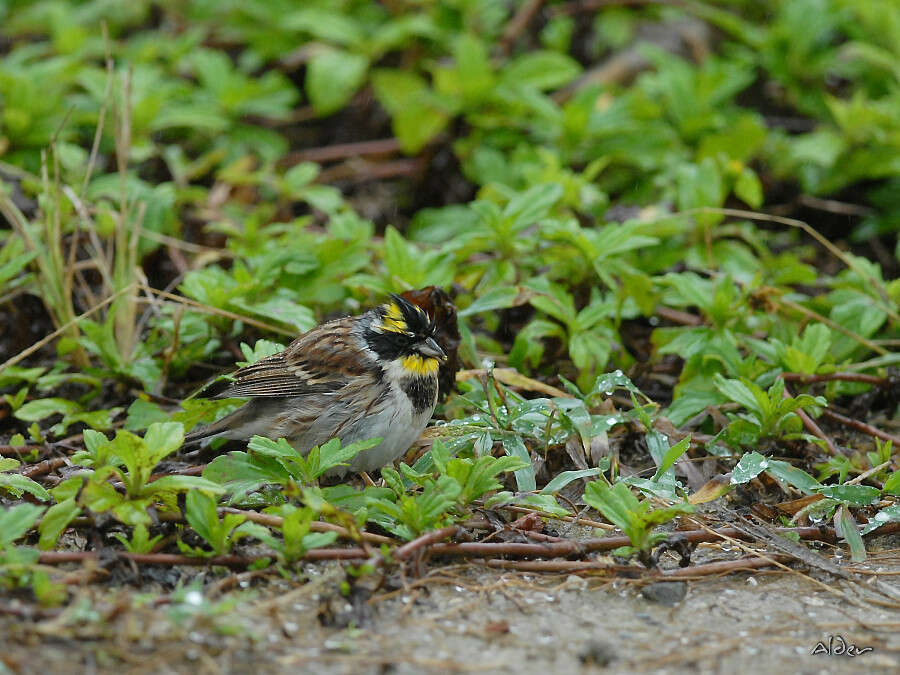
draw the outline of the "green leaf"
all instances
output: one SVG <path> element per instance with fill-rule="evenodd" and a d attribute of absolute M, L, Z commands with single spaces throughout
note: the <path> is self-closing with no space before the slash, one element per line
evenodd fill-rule
<path fill-rule="evenodd" d="M 677 170 L 677 202 L 680 210 L 687 210 L 702 207 L 721 207 L 725 197 L 725 190 L 720 170 L 714 158 L 707 157 L 698 164 L 682 164 Z"/>
<path fill-rule="evenodd" d="M 502 444 L 507 455 L 521 459 L 525 466 L 515 472 L 515 476 L 518 490 L 522 492 L 528 492 L 536 490 L 536 480 L 534 471 L 529 452 L 527 448 L 520 437 L 516 435 L 502 438 Z"/>
<path fill-rule="evenodd" d="M 894 504 L 881 510 L 873 516 L 861 532 L 862 535 L 868 534 L 884 524 L 891 522 L 900 522 L 900 504 Z"/>
<path fill-rule="evenodd" d="M 626 484 L 620 482 L 611 487 L 598 480 L 587 484 L 584 498 L 586 503 L 601 513 L 607 520 L 626 533 L 631 529 L 632 515 L 640 511 L 640 503 Z"/>
<path fill-rule="evenodd" d="M 164 422 L 170 419 L 170 415 L 163 410 L 160 406 L 144 399 L 138 397 L 129 407 L 127 411 L 127 416 L 124 429 L 134 432 L 145 430 L 151 424 L 155 422 Z"/>
<path fill-rule="evenodd" d="M 734 191 L 735 195 L 751 207 L 757 209 L 763 204 L 763 192 L 762 185 L 756 173 L 748 167 L 744 167 L 735 182 L 734 187 Z"/>
<path fill-rule="evenodd" d="M 831 498 L 851 506 L 867 506 L 876 502 L 880 497 L 881 491 L 877 488 L 871 486 L 859 485 L 835 485 L 831 486 L 818 486 L 814 491 L 826 497 Z"/>
<path fill-rule="evenodd" d="M 654 475 L 650 480 L 656 481 L 667 471 L 671 468 L 680 457 L 689 449 L 691 438 L 689 435 L 668 449 L 662 458 Z"/>
<path fill-rule="evenodd" d="M 858 525 L 846 505 L 841 505 L 838 510 L 835 517 L 835 523 L 840 531 L 839 534 L 847 543 L 851 553 L 851 558 L 853 562 L 863 562 L 866 558 L 866 553 L 865 546 L 862 539 Z M 866 487 L 864 486 L 848 486 L 851 487 Z"/>
<path fill-rule="evenodd" d="M 240 368 L 254 364 L 268 357 L 284 351 L 285 346 L 277 342 L 264 339 L 260 339 L 255 342 L 252 348 L 244 342 L 240 343 L 240 348 L 245 360 L 236 362 L 236 366 Z"/>
<path fill-rule="evenodd" d="M 342 446 L 339 439 L 332 439 L 320 448 L 319 466 L 317 468 L 315 477 L 317 478 L 330 469 L 338 466 L 347 465 L 359 453 L 378 446 L 382 442 L 383 438 L 375 438 L 362 441 L 358 441 L 347 445 Z"/>
<path fill-rule="evenodd" d="M 233 496 L 233 500 L 238 500 L 242 498 L 248 493 L 258 489 L 267 483 L 282 483 L 290 479 L 290 475 L 279 462 L 273 459 L 252 457 L 246 452 L 233 451 L 225 455 L 220 455 L 207 465 L 203 472 L 203 477 L 225 487 Z"/>
<path fill-rule="evenodd" d="M 532 290 L 519 286 L 504 286 L 491 289 L 479 297 L 467 307 L 459 312 L 459 316 L 463 317 L 482 312 L 522 305 L 526 303 L 533 295 Z"/>
<path fill-rule="evenodd" d="M 48 550 L 54 547 L 59 537 L 73 519 L 81 513 L 81 509 L 76 503 L 74 498 L 68 498 L 50 507 L 44 515 L 38 527 L 40 534 L 39 547 L 43 550 Z"/>
<path fill-rule="evenodd" d="M 179 422 L 167 422 L 161 423 L 157 422 L 149 426 L 144 437 L 143 441 L 147 448 L 148 454 L 145 460 L 148 465 L 154 466 L 160 461 L 180 448 L 184 440 L 184 426 Z"/>
<path fill-rule="evenodd" d="M 769 460 L 759 453 L 755 452 L 749 452 L 744 454 L 732 471 L 731 481 L 731 485 L 747 483 L 769 467 Z"/>
<path fill-rule="evenodd" d="M 21 537 L 31 529 L 38 518 L 44 511 L 44 507 L 25 503 L 0 510 L 0 550 L 6 549 L 10 544 Z"/>
<path fill-rule="evenodd" d="M 83 409 L 77 402 L 61 398 L 44 398 L 30 401 L 18 409 L 13 415 L 18 419 L 31 422 L 39 421 L 56 414 L 69 415 L 79 412 Z"/>
<path fill-rule="evenodd" d="M 365 56 L 334 48 L 324 48 L 315 52 L 308 64 L 305 85 L 306 93 L 318 115 L 326 115 L 340 110 L 354 95 L 364 80 L 369 63 Z"/>
<path fill-rule="evenodd" d="M 900 468 L 889 476 L 885 482 L 883 487 L 883 491 L 885 494 L 896 495 L 900 495 Z"/>
<path fill-rule="evenodd" d="M 218 484 L 210 480 L 195 476 L 175 475 L 163 476 L 147 484 L 146 489 L 147 492 L 156 493 L 167 491 L 176 492 L 199 491 L 211 494 L 223 494 L 226 490 Z"/>
<path fill-rule="evenodd" d="M 10 473 L 0 473 L 0 490 L 5 490 L 17 497 L 21 497 L 24 492 L 32 495 L 39 500 L 46 501 L 50 499 L 50 495 L 45 488 L 33 480 L 20 474 Z"/>
<path fill-rule="evenodd" d="M 248 443 L 248 449 L 255 453 L 276 458 L 293 460 L 302 459 L 302 455 L 295 450 L 284 438 L 278 438 L 276 441 L 262 436 L 254 435 Z"/>
<path fill-rule="evenodd" d="M 597 476 L 601 472 L 601 467 L 586 469 L 565 471 L 558 474 L 541 490 L 541 494 L 556 494 L 572 482 L 579 479 Z"/>
<path fill-rule="evenodd" d="M 450 109 L 449 104 L 436 96 L 421 77 L 411 72 L 400 70 L 381 69 L 372 74 L 372 83 L 378 99 L 392 116 L 394 131 L 404 151 L 409 154 L 417 153 L 421 149 L 446 126 L 450 118 Z"/>
<path fill-rule="evenodd" d="M 797 488 L 807 495 L 815 493 L 821 487 L 819 481 L 803 470 L 794 466 L 787 462 L 779 460 L 769 460 L 768 472 L 775 477 Z"/>
<path fill-rule="evenodd" d="M 503 82 L 514 87 L 519 86 L 532 87 L 539 90 L 548 90 L 557 88 L 570 82 L 580 73 L 581 68 L 577 61 L 563 53 L 547 50 L 531 51 L 516 58 L 507 63 L 502 72 Z"/>
<path fill-rule="evenodd" d="M 716 388 L 725 396 L 730 400 L 739 403 L 749 411 L 761 414 L 760 402 L 746 382 L 724 378 L 721 374 L 716 373 L 714 376 L 714 383 Z"/>
<path fill-rule="evenodd" d="M 502 217 L 509 222 L 512 229 L 516 231 L 535 223 L 546 217 L 552 207 L 563 195 L 563 190 L 560 185 L 553 183 L 541 183 L 530 188 L 524 192 L 518 194 L 509 201 L 502 213 Z"/>

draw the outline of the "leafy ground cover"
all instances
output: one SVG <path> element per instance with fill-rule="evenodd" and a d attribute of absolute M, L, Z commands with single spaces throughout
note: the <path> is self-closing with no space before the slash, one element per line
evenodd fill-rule
<path fill-rule="evenodd" d="M 364 623 L 366 602 L 463 558 L 494 569 L 654 579 L 797 563 L 837 577 L 854 574 L 802 542 L 821 539 L 862 565 L 873 533 L 891 533 L 900 523 L 897 405 L 900 181 L 900 3 L 830 0 L 646 3 L 574 2 L 269 2 L 108 3 L 37 0 L 0 6 L 0 322 L 0 589 L 0 613 L 30 620 L 106 625 L 150 605 L 169 608 L 164 621 L 224 633 L 240 597 L 229 585 L 305 579 L 343 559 L 335 586 L 356 610 L 336 623 Z M 227 369 L 265 357 L 322 320 L 378 304 L 387 294 L 435 285 L 449 291 L 459 311 L 461 371 L 431 426 L 398 466 L 384 469 L 374 483 L 329 484 L 320 477 L 364 447 L 328 443 L 304 459 L 282 440 L 261 437 L 217 451 L 183 451 L 184 433 L 233 409 L 235 401 L 205 401 L 197 390 Z M 725 537 L 768 546 L 767 557 L 704 554 Z M 78 594 L 85 583 L 134 590 L 123 603 Z M 878 579 L 879 592 L 896 603 L 896 591 Z"/>

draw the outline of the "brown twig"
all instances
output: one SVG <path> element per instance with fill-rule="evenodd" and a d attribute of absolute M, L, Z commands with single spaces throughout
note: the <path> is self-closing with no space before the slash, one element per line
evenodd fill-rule
<path fill-rule="evenodd" d="M 798 408 L 795 412 L 799 416 L 807 430 L 813 435 L 824 441 L 830 453 L 834 456 L 842 454 L 827 435 L 821 429 L 816 423 L 802 408 Z M 785 399 L 793 397 L 786 386 L 783 391 L 783 398 Z"/>
<path fill-rule="evenodd" d="M 349 181 L 355 183 L 360 183 L 375 180 L 400 177 L 413 177 L 422 174 L 428 165 L 420 158 L 411 158 L 380 162 L 373 162 L 365 160 L 349 160 L 345 162 L 323 170 L 317 178 L 317 182 L 325 184 L 341 181 Z"/>
<path fill-rule="evenodd" d="M 22 455 L 35 451 L 40 452 L 45 446 L 24 446 L 0 445 L 0 456 L 11 456 L 21 458 Z"/>
<path fill-rule="evenodd" d="M 29 478 L 48 474 L 55 469 L 65 465 L 68 460 L 64 457 L 48 459 L 28 466 L 18 473 Z"/>
<path fill-rule="evenodd" d="M 720 561 L 670 570 L 662 571 L 659 575 L 665 578 L 688 578 L 744 571 L 770 566 L 774 561 L 785 563 L 792 561 L 792 556 L 781 554 L 772 554 L 765 558 L 749 557 L 726 561 Z"/>
<path fill-rule="evenodd" d="M 826 408 L 822 411 L 824 415 L 844 425 L 849 426 L 874 437 L 893 442 L 895 447 L 900 447 L 900 437 L 881 430 L 864 422 L 843 415 Z"/>
<path fill-rule="evenodd" d="M 500 42 L 500 47 L 504 54 L 508 54 L 516 41 L 526 29 L 543 3 L 543 0 L 526 0 L 508 23 L 503 32 Z"/>
<path fill-rule="evenodd" d="M 611 564 L 600 561 L 589 561 L 544 560 L 530 561 L 491 559 L 484 562 L 488 567 L 529 572 L 553 573 L 606 572 L 626 576 L 640 576 L 648 578 L 688 578 L 730 573 L 762 568 L 772 564 L 771 560 L 757 557 L 747 557 L 734 560 L 720 561 L 666 571 L 652 570 L 632 565 L 623 565 Z M 782 562 L 789 562 L 791 558 L 786 555 L 775 555 L 770 557 Z"/>
<path fill-rule="evenodd" d="M 392 558 L 403 560 L 409 557 L 415 552 L 433 545 L 442 540 L 449 537 L 455 536 L 460 530 L 459 526 L 450 526 L 426 533 L 402 546 L 395 550 Z"/>
<path fill-rule="evenodd" d="M 674 323 L 690 326 L 698 326 L 703 324 L 703 319 L 693 314 L 686 312 L 663 306 L 657 306 L 654 311 L 655 314 Z"/>
<path fill-rule="evenodd" d="M 320 163 L 370 155 L 383 155 L 394 154 L 400 151 L 401 147 L 399 141 L 395 138 L 387 138 L 367 141 L 337 144 L 322 147 L 310 148 L 291 153 L 282 161 L 286 165 L 294 165 L 303 162 L 313 162 Z"/>
<path fill-rule="evenodd" d="M 491 557 L 502 556 L 552 558 L 606 551 L 632 544 L 627 536 L 613 536 L 588 540 L 545 543 L 490 543 L 470 542 L 451 544 L 435 544 L 430 551 L 435 555 L 466 557 Z M 689 543 L 715 542 L 726 538 L 749 540 L 753 539 L 752 535 L 731 527 L 714 530 L 701 530 L 679 531 L 671 533 Z M 832 542 L 838 540 L 832 527 L 801 527 L 799 528 L 772 528 L 772 533 L 783 534 L 795 533 L 801 540 L 814 540 Z M 889 523 L 874 531 L 879 534 L 886 534 L 900 531 L 900 523 Z"/>
<path fill-rule="evenodd" d="M 500 569 L 509 569 L 526 572 L 559 573 L 574 573 L 591 571 L 617 573 L 625 575 L 634 574 L 641 574 L 647 572 L 646 568 L 636 566 L 611 564 L 603 561 L 579 560 L 518 560 L 488 559 L 483 563 L 488 567 Z"/>
<path fill-rule="evenodd" d="M 554 520 L 560 520 L 567 522 L 581 525 L 597 529 L 610 530 L 614 530 L 615 526 L 610 524 L 597 521 L 579 516 L 554 516 Z M 503 509 L 509 511 L 517 513 L 542 515 L 532 509 L 515 505 L 504 505 Z"/>
<path fill-rule="evenodd" d="M 110 555 L 122 560 L 129 560 L 139 564 L 172 565 L 207 565 L 243 568 L 271 556 L 252 556 L 224 555 L 205 558 L 178 554 L 158 553 L 141 554 L 116 551 Z M 321 548 L 308 551 L 301 559 L 306 561 L 327 560 L 362 560 L 367 556 L 362 548 Z M 96 561 L 101 558 L 101 554 L 94 551 L 68 552 L 64 551 L 47 551 L 40 554 L 39 562 L 43 564 L 58 564 L 74 562 Z"/>
<path fill-rule="evenodd" d="M 283 517 L 229 507 L 222 507 L 218 509 L 219 513 L 231 513 L 245 516 L 250 521 L 272 527 L 279 528 L 283 527 Z M 335 532 L 344 538 L 355 539 L 354 534 L 346 528 L 335 524 L 313 520 L 310 524 L 310 530 L 317 532 Z M 397 540 L 381 535 L 362 531 L 358 533 L 362 540 L 370 543 L 381 544 L 394 544 Z"/>

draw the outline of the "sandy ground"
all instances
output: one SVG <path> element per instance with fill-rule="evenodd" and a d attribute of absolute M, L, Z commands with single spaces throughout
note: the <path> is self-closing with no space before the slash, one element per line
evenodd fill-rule
<path fill-rule="evenodd" d="M 241 590 L 217 597 L 207 591 L 201 607 L 187 602 L 133 608 L 136 592 L 132 585 L 97 591 L 98 585 L 84 588 L 61 616 L 35 621 L 0 615 L 0 673 L 264 673 L 383 674 L 466 672 L 533 674 L 564 673 L 815 673 L 900 672 L 900 601 L 870 592 L 874 584 L 856 584 L 813 572 L 762 571 L 691 580 L 656 593 L 663 601 L 648 599 L 634 580 L 498 572 L 473 564 L 444 566 L 430 565 L 428 577 L 417 580 L 387 579 L 396 589 L 342 596 L 338 588 L 345 577 L 339 565 L 307 566 L 308 583 L 274 577 L 237 576 Z M 863 567 L 879 571 L 879 583 L 900 591 L 900 536 L 882 537 Z M 697 554 L 703 559 L 728 555 L 713 547 Z M 197 575 L 195 570 L 166 570 L 166 574 Z M 842 644 L 866 651 L 852 657 Z M 145 578 L 143 590 L 152 590 L 155 581 Z M 109 613 L 115 606 L 132 609 Z"/>

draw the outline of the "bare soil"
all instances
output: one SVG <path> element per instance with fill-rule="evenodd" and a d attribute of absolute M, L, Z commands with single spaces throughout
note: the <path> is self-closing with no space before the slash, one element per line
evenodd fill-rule
<path fill-rule="evenodd" d="M 134 584 L 86 584 L 61 615 L 42 619 L 0 616 L 4 647 L 0 656 L 0 673 L 296 673 L 351 674 L 477 672 L 545 675 L 549 673 L 887 673 L 900 671 L 900 601 L 871 591 L 877 584 L 870 573 L 859 577 L 872 583 L 852 583 L 813 571 L 771 570 L 692 580 L 642 592 L 648 581 L 568 575 L 537 575 L 488 569 L 477 564 L 439 565 L 432 561 L 427 575 L 418 579 L 391 577 L 374 593 L 356 592 L 345 598 L 339 588 L 346 577 L 340 564 L 307 565 L 304 579 L 285 579 L 272 572 L 209 576 L 204 595 L 237 603 L 178 622 L 176 615 L 192 611 L 188 603 L 134 607 L 138 597 Z M 869 561 L 854 568 L 877 573 L 877 581 L 900 594 L 900 537 L 892 534 L 871 543 Z M 196 568 L 155 572 L 143 570 L 140 592 L 171 590 L 172 576 L 195 577 Z M 734 557 L 736 552 L 703 544 L 694 556 L 698 563 Z M 231 581 L 244 590 L 216 596 Z M 851 645 L 863 654 L 849 655 Z"/>

